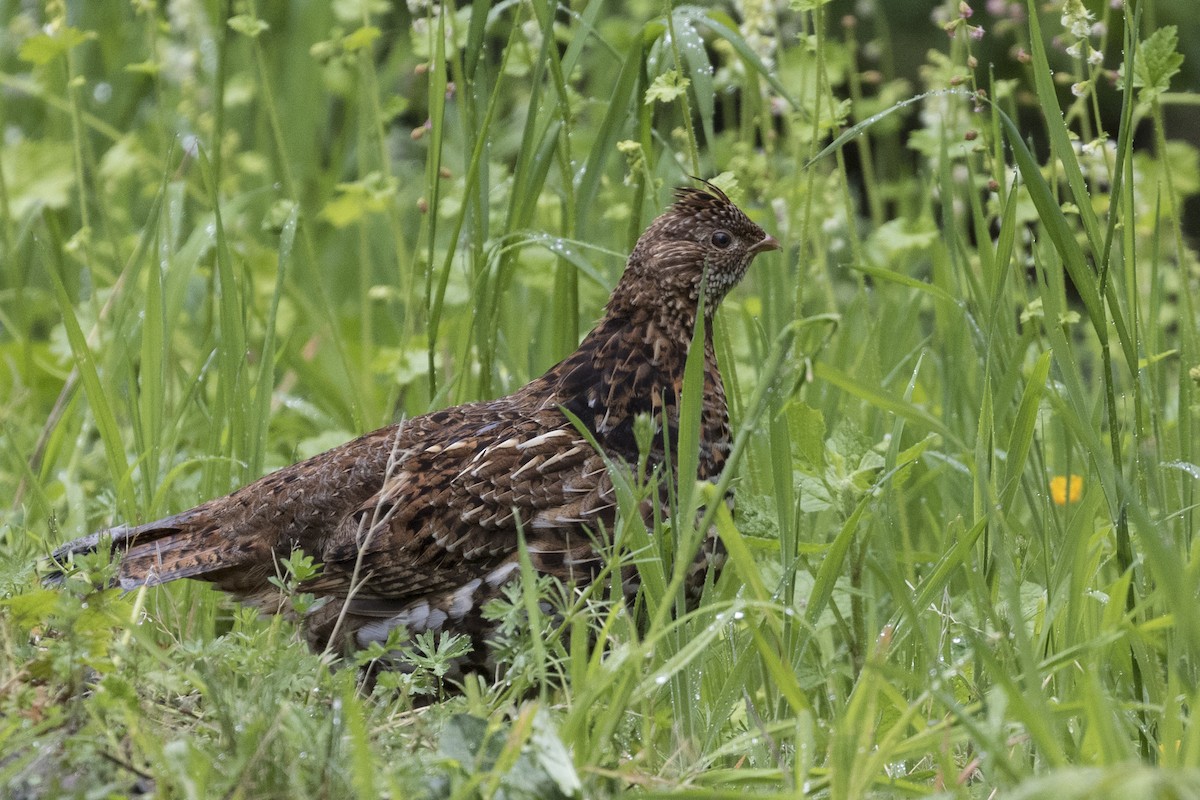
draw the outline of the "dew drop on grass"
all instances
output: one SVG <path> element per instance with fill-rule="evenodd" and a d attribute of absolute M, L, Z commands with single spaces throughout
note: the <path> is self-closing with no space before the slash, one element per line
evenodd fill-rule
<path fill-rule="evenodd" d="M 1180 460 L 1181 461 L 1174 461 L 1162 462 L 1161 466 L 1176 469 L 1184 472 L 1194 479 L 1200 480 L 1200 467 L 1192 463 Z"/>
<path fill-rule="evenodd" d="M 112 96 L 112 84 L 102 81 L 97 83 L 93 91 L 93 97 L 96 102 L 102 104 L 109 102 Z"/>
<path fill-rule="evenodd" d="M 668 679 L 666 675 L 660 675 L 655 678 L 656 685 L 664 685 Z"/>

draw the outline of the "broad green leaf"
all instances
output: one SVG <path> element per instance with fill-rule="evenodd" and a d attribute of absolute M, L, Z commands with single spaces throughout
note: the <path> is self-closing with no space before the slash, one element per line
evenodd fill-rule
<path fill-rule="evenodd" d="M 1136 54 L 1133 81 L 1133 87 L 1140 89 L 1139 101 L 1144 103 L 1151 102 L 1164 93 L 1169 91 L 1171 79 L 1178 73 L 1185 57 L 1178 51 L 1178 34 L 1176 25 L 1169 25 L 1158 29 L 1147 38 L 1141 42 Z M 1118 72 L 1122 81 L 1125 77 L 1124 63 Z"/>
<path fill-rule="evenodd" d="M 85 31 L 69 26 L 65 26 L 52 33 L 39 33 L 25 40 L 19 51 L 20 58 L 37 66 L 42 66 L 63 55 L 71 49 L 96 37 L 96 33 L 92 31 Z"/>
<path fill-rule="evenodd" d="M 646 92 L 644 102 L 648 105 L 657 102 L 669 103 L 684 95 L 690 83 L 689 79 L 684 77 L 676 70 L 670 70 L 656 77 Z"/>

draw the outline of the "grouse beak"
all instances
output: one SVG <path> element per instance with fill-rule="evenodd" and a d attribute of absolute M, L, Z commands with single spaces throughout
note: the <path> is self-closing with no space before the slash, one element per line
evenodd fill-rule
<path fill-rule="evenodd" d="M 772 235 L 768 235 L 761 240 L 750 247 L 749 252 L 754 255 L 768 251 L 780 249 L 780 243 Z"/>

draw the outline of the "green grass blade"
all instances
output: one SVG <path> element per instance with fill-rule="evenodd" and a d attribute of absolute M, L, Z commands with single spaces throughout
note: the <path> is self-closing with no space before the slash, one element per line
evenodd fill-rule
<path fill-rule="evenodd" d="M 114 395 L 105 389 L 94 355 L 88 345 L 64 282 L 64 263 L 57 257 L 52 266 L 47 270 L 61 313 L 68 340 L 99 435 L 103 444 L 110 478 L 118 489 L 117 497 L 121 512 L 129 518 L 136 518 L 136 504 L 128 483 L 130 468 L 126 458 L 121 430 L 109 398 Z M 63 248 L 51 228 L 50 243 L 52 253 L 60 254 Z"/>

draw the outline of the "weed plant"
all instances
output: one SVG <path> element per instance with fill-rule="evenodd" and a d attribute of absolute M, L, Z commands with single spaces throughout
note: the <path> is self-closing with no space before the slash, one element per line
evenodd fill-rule
<path fill-rule="evenodd" d="M 1166 125 L 1164 108 L 1197 103 L 1183 88 L 1179 33 L 1158 18 L 1185 2 L 942 2 L 919 18 L 942 38 L 907 78 L 880 0 L 676 6 L 668 2 L 232 2 L 0 3 L 0 488 L 0 795 L 16 798 L 159 796 L 164 798 L 651 797 L 1200 797 L 1200 735 L 1189 723 L 1200 689 L 1200 552 L 1197 548 L 1197 258 L 1185 230 L 1185 201 L 1200 190 L 1200 157 Z M 603 582 L 582 597 L 530 574 L 490 611 L 501 624 L 501 673 L 453 684 L 448 667 L 465 642 L 432 635 L 401 643 L 413 668 L 361 684 L 359 668 L 308 652 L 292 623 L 232 605 L 206 586 L 186 582 L 121 594 L 105 554 L 84 558 L 62 589 L 42 587 L 34 565 L 62 541 L 117 522 L 155 520 L 403 416 L 510 392 L 571 351 L 596 317 L 637 235 L 689 175 L 715 176 L 784 247 L 761 259 L 715 320 L 737 440 L 723 483 L 737 492 L 732 516 L 709 487 L 614 464 L 623 509 L 668 480 L 682 525 L 646 525 L 632 512 L 606 534 L 613 568 L 635 561 L 643 588 L 632 610 Z M 731 562 L 694 611 L 682 606 L 678 569 L 709 523 L 718 526 Z M 675 474 L 691 474 L 700 384 L 688 381 Z M 282 567 L 278 585 L 290 591 L 315 565 L 298 556 Z"/>

